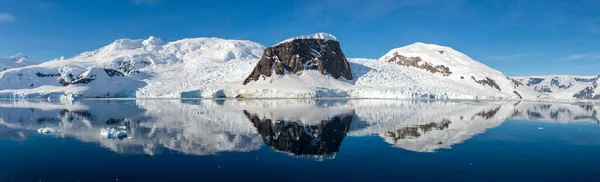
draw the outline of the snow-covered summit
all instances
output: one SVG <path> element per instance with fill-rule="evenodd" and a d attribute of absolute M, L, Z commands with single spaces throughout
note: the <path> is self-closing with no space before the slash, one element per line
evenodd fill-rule
<path fill-rule="evenodd" d="M 288 42 L 299 39 L 317 39 L 330 40 L 337 41 L 337 38 L 331 34 L 322 32 L 318 33 L 311 34 L 305 35 L 290 38 L 280 42 L 277 44 L 276 45 Z"/>
<path fill-rule="evenodd" d="M 30 65 L 28 57 L 23 53 L 19 53 L 8 57 L 0 57 L 0 71 L 13 68 L 22 67 Z"/>
<path fill-rule="evenodd" d="M 499 72 L 492 69 L 481 63 L 474 60 L 468 56 L 450 47 L 433 44 L 428 44 L 420 42 L 417 42 L 412 44 L 398 48 L 392 49 L 378 60 L 386 61 L 391 59 L 399 55 L 407 57 L 419 57 L 425 62 L 427 62 L 433 65 L 443 65 L 447 67 L 454 67 L 457 72 L 461 67 L 479 70 L 484 71 L 488 71 L 492 70 L 495 72 Z M 450 71 L 455 71 L 451 69 Z"/>
<path fill-rule="evenodd" d="M 517 90 L 517 86 L 509 79 L 500 72 L 485 65 L 450 47 L 419 42 L 391 50 L 375 62 L 368 61 L 363 63 L 379 67 L 383 70 L 393 69 L 385 72 L 392 75 L 384 76 L 368 75 L 369 77 L 360 78 L 356 83 L 369 85 L 378 84 L 385 86 L 391 86 L 396 85 L 400 88 L 412 88 L 421 92 L 433 94 L 428 97 L 434 98 L 454 98 L 458 97 L 473 98 L 486 98 L 490 99 L 495 98 L 521 98 L 528 97 L 530 94 Z"/>
<path fill-rule="evenodd" d="M 166 43 L 159 38 L 152 36 L 146 39 L 119 39 L 108 45 L 95 50 L 82 53 L 72 59 L 95 57 L 128 56 L 147 54 L 153 54 L 163 58 L 178 61 L 185 61 L 206 60 L 220 62 L 237 59 L 259 58 L 262 52 L 265 47 L 257 43 L 244 40 L 232 40 L 217 38 L 189 38 Z"/>
<path fill-rule="evenodd" d="M 217 38 L 190 38 L 169 42 L 165 42 L 154 36 L 147 39 L 119 39 L 105 46 L 98 49 L 82 53 L 71 58 L 56 59 L 39 64 L 5 71 L 0 74 L 0 97 L 17 97 L 54 98 L 58 95 L 70 93 L 85 97 L 179 97 L 181 92 L 197 89 L 203 89 L 222 83 L 231 79 L 239 79 L 232 71 L 239 72 L 240 77 L 250 71 L 239 66 L 249 64 L 248 61 L 258 60 L 265 47 L 257 43 L 244 40 L 232 40 Z M 88 74 L 90 70 L 94 70 L 96 77 L 91 78 Z M 227 62 L 235 62 L 228 65 L 221 64 Z"/>

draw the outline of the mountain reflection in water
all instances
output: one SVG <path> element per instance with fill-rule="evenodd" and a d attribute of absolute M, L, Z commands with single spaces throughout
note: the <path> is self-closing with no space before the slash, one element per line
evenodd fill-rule
<path fill-rule="evenodd" d="M 290 153 L 294 155 L 307 156 L 320 156 L 333 154 L 338 152 L 344 138 L 348 132 L 351 124 L 354 113 L 352 112 L 332 117 L 326 120 L 319 121 L 313 124 L 306 124 L 302 121 L 273 120 L 269 118 L 262 118 L 257 114 L 252 114 L 245 110 L 244 113 L 257 129 L 258 133 L 262 136 L 263 141 L 269 146 L 276 150 Z"/>
<path fill-rule="evenodd" d="M 158 100 L 83 100 L 70 103 L 35 101 L 0 101 L 0 138 L 21 141 L 27 140 L 29 135 L 39 135 L 34 131 L 43 127 L 52 127 L 61 131 L 50 136 L 75 138 L 84 142 L 94 143 L 118 153 L 156 155 L 169 150 L 191 155 L 213 155 L 224 152 L 245 152 L 257 150 L 266 145 L 274 150 L 297 156 L 333 158 L 340 150 L 345 137 L 377 136 L 394 147 L 417 152 L 431 152 L 461 143 L 476 135 L 498 126 L 507 120 L 519 120 L 560 123 L 581 122 L 599 123 L 600 119 L 598 113 L 600 106 L 582 103 L 549 103 L 506 101 L 437 101 L 415 100 Z M 122 140 L 107 140 L 98 135 L 101 128 L 125 126 L 130 138 Z"/>

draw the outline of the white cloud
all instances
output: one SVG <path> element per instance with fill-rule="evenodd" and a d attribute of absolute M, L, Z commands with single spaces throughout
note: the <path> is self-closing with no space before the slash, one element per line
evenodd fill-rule
<path fill-rule="evenodd" d="M 158 2 L 160 0 L 133 0 L 133 1 L 136 5 L 147 4 L 154 4 Z"/>
<path fill-rule="evenodd" d="M 15 18 L 12 14 L 6 13 L 0 13 L 0 22 L 10 22 L 15 20 Z"/>
<path fill-rule="evenodd" d="M 570 61 L 587 60 L 600 60 L 600 53 L 584 53 L 580 54 L 576 54 L 570 55 L 566 57 L 559 59 L 559 61 Z"/>

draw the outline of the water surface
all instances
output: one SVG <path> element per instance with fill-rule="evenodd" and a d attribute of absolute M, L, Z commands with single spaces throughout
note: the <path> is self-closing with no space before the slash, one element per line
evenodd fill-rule
<path fill-rule="evenodd" d="M 0 181 L 257 181 L 274 180 L 297 181 L 368 181 L 375 180 L 398 181 L 597 181 L 600 148 L 599 105 L 579 103 L 553 103 L 506 101 L 500 102 L 464 101 L 381 100 L 83 100 L 68 103 L 40 101 L 0 101 L 0 172 Z M 99 134 L 102 128 L 124 128 L 129 137 L 121 139 L 106 139 Z M 43 127 L 51 127 L 61 132 L 40 135 L 36 130 Z"/>

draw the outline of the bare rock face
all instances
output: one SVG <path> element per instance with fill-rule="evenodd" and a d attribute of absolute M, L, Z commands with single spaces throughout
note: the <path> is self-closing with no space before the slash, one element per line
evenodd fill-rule
<path fill-rule="evenodd" d="M 524 85 L 524 84 L 517 80 L 512 78 L 507 77 L 507 79 L 509 79 L 513 85 L 513 86 L 515 89 L 519 87 Z"/>
<path fill-rule="evenodd" d="M 600 88 L 599 84 L 600 80 L 600 75 L 597 77 L 596 77 L 591 86 L 589 86 L 582 90 L 578 93 L 574 94 L 573 97 L 579 99 L 595 99 L 600 100 L 600 91 L 597 90 Z"/>
<path fill-rule="evenodd" d="M 449 68 L 443 65 L 439 65 L 435 66 L 428 62 L 424 62 L 420 57 L 408 57 L 401 55 L 396 52 L 393 57 L 385 61 L 392 63 L 394 63 L 400 65 L 409 67 L 413 67 L 421 69 L 423 69 L 432 73 L 440 73 L 445 76 L 450 76 L 452 73 Z M 440 52 L 443 53 L 443 51 Z"/>
<path fill-rule="evenodd" d="M 499 85 L 494 81 L 496 80 L 491 79 L 488 77 L 486 77 L 486 78 L 482 80 L 478 80 L 474 77 L 471 77 L 475 82 L 485 86 L 486 85 L 496 89 L 500 91 L 501 91 L 501 89 Z"/>
<path fill-rule="evenodd" d="M 348 80 L 353 79 L 349 64 L 341 49 L 338 40 L 311 38 L 302 38 L 289 40 L 267 48 L 264 52 L 262 57 L 252 72 L 243 83 L 245 85 L 250 82 L 273 76 L 272 74 L 280 75 L 289 74 L 300 74 L 304 70 L 316 70 L 325 75 L 329 75 L 335 78 L 344 78 Z"/>

